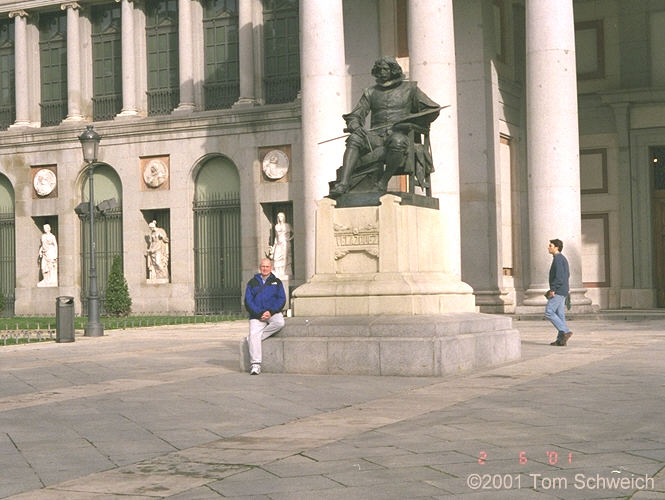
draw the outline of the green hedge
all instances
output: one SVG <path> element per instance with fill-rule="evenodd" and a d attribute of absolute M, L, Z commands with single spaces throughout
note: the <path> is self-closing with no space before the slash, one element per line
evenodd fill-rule
<path fill-rule="evenodd" d="M 176 316 L 159 315 L 149 316 L 129 316 L 120 318 L 110 317 L 99 318 L 105 330 L 144 327 L 220 322 L 244 319 L 246 315 L 238 313 L 229 313 L 231 314 Z M 10 317 L 8 318 L 0 318 L 0 330 L 21 330 L 56 329 L 55 317 Z M 87 317 L 75 317 L 75 329 L 83 330 L 88 321 Z"/>

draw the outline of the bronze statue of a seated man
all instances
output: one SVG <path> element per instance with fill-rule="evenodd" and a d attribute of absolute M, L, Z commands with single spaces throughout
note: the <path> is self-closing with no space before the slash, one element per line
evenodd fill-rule
<path fill-rule="evenodd" d="M 385 192 L 390 179 L 394 174 L 402 172 L 407 160 L 407 153 L 413 145 L 409 135 L 411 131 L 420 134 L 428 131 L 430 123 L 436 119 L 441 108 L 418 88 L 416 82 L 406 81 L 401 67 L 393 57 L 382 57 L 375 62 L 371 72 L 376 80 L 376 85 L 363 90 L 362 96 L 354 109 L 343 117 L 347 124 L 345 131 L 349 133 L 339 180 L 330 190 L 330 196 L 334 198 L 347 193 L 352 186 L 351 179 L 360 163 L 379 165 L 378 169 L 367 173 L 374 176 L 371 191 Z M 432 163 L 428 148 L 419 147 L 415 151 L 415 162 L 420 165 L 421 171 L 419 178 L 423 176 L 422 170 L 426 168 L 432 169 Z M 365 128 L 366 117 L 371 113 L 370 129 Z M 424 183 L 424 179 L 418 178 L 419 182 Z"/>

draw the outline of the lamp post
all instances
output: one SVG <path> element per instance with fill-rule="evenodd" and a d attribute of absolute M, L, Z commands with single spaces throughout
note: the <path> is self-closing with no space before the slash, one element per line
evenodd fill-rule
<path fill-rule="evenodd" d="M 86 129 L 79 137 L 82 147 L 84 160 L 87 164 L 89 188 L 89 203 L 90 233 L 89 237 L 90 245 L 90 259 L 89 280 L 88 303 L 88 322 L 85 328 L 84 336 L 92 337 L 103 336 L 104 332 L 103 326 L 100 322 L 99 317 L 99 295 L 97 281 L 94 229 L 94 191 L 93 176 L 95 163 L 97 159 L 98 148 L 101 138 L 93 129 L 93 125 L 88 125 Z"/>

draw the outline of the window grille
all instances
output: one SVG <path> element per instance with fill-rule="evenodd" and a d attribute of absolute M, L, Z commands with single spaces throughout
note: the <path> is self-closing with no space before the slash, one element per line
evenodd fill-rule
<path fill-rule="evenodd" d="M 39 21 L 41 80 L 41 126 L 49 126 L 58 125 L 67 115 L 67 62 L 66 39 L 66 12 L 61 12 L 41 14 Z"/>
<path fill-rule="evenodd" d="M 92 11 L 93 86 L 93 121 L 112 120 L 122 109 L 122 90 L 121 29 L 121 10 L 119 4 L 93 6 Z"/>
<path fill-rule="evenodd" d="M 15 86 L 14 63 L 14 24 L 8 20 L 4 21 L 0 21 L 0 130 L 7 129 L 15 120 Z"/>
<path fill-rule="evenodd" d="M 0 105 L 0 130 L 6 130 L 9 126 L 15 122 L 15 106 L 11 105 Z"/>
<path fill-rule="evenodd" d="M 197 314 L 215 314 L 223 312 L 237 312 L 241 311 L 242 280 L 240 236 L 240 204 L 239 193 L 226 193 L 208 196 L 204 199 L 195 200 L 193 204 L 194 215 L 195 261 L 195 309 Z"/>
<path fill-rule="evenodd" d="M 205 46 L 204 51 L 205 63 L 204 100 L 206 109 L 222 109 L 229 108 L 239 99 L 239 55 L 238 32 L 238 11 L 237 0 L 206 0 L 203 23 Z"/>
<path fill-rule="evenodd" d="M 162 115 L 169 114 L 179 103 L 179 72 L 178 49 L 178 13 L 176 0 L 148 0 L 145 7 L 146 11 L 146 37 L 148 65 L 148 115 Z"/>
<path fill-rule="evenodd" d="M 300 90 L 299 22 L 298 0 L 264 0 L 263 7 L 265 54 L 265 96 L 267 104 L 283 103 L 293 101 Z"/>
<path fill-rule="evenodd" d="M 115 208 L 102 213 L 96 210 L 94 221 L 96 266 L 100 308 L 101 314 L 105 313 L 104 304 L 106 289 L 114 255 L 122 255 L 123 244 L 122 225 L 122 208 Z M 82 271 L 81 280 L 81 292 L 82 314 L 87 315 L 89 288 L 90 256 L 90 222 L 88 213 L 83 213 L 79 215 L 81 227 L 81 262 Z"/>
<path fill-rule="evenodd" d="M 12 208 L 11 210 L 0 208 L 0 292 L 3 296 L 5 305 L 4 310 L 0 308 L 0 317 L 5 316 L 13 316 L 14 312 L 16 267 L 15 250 L 15 215 Z"/>

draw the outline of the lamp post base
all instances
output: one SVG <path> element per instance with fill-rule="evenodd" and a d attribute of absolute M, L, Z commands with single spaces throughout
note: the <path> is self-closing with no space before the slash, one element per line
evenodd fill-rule
<path fill-rule="evenodd" d="M 104 335 L 104 326 L 100 323 L 89 323 L 85 327 L 84 336 L 89 337 L 98 337 Z"/>

